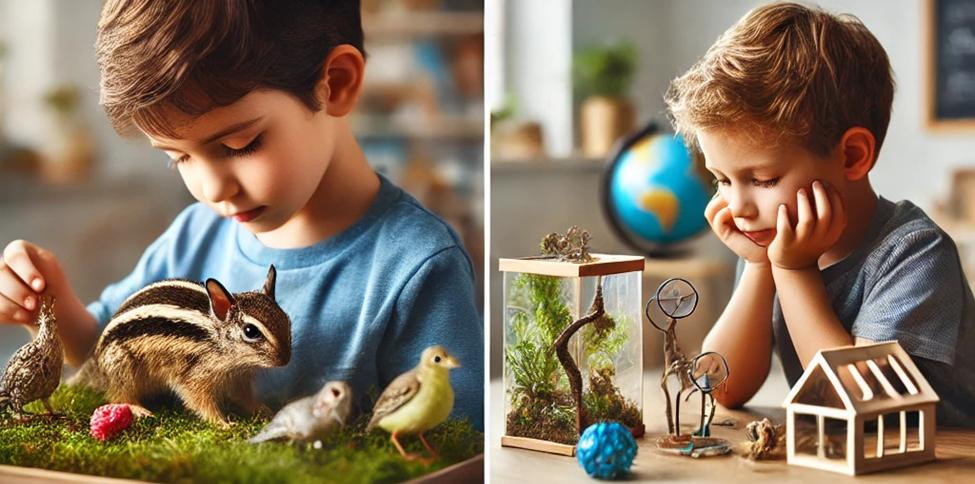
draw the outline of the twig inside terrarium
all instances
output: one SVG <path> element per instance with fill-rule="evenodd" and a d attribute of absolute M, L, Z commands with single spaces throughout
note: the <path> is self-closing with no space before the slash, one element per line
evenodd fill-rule
<path fill-rule="evenodd" d="M 611 318 L 606 316 L 602 294 L 602 276 L 597 279 L 596 293 L 588 315 L 570 324 L 559 336 L 553 344 L 560 362 L 565 370 L 568 377 L 572 393 L 576 406 L 576 430 L 580 435 L 588 423 L 582 399 L 582 378 L 580 370 L 568 351 L 568 341 L 577 331 L 587 324 L 593 323 L 610 327 L 614 324 Z"/>

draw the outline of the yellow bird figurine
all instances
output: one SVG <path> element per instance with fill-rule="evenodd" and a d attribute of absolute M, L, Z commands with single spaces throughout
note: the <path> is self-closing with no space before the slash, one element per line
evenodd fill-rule
<path fill-rule="evenodd" d="M 421 457 L 417 454 L 407 454 L 398 440 L 398 436 L 417 434 L 424 446 L 431 454 L 431 458 L 435 458 L 437 453 L 424 438 L 423 433 L 446 420 L 452 409 L 454 400 L 454 394 L 449 381 L 449 370 L 460 366 L 459 362 L 441 346 L 431 346 L 423 351 L 418 366 L 394 379 L 385 389 L 374 406 L 373 415 L 367 427 L 367 431 L 377 426 L 391 433 L 391 440 L 404 458 L 411 460 Z"/>

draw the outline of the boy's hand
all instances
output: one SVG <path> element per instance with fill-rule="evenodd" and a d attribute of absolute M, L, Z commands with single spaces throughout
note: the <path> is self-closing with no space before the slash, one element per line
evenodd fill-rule
<path fill-rule="evenodd" d="M 35 336 L 38 329 L 33 323 L 36 312 L 39 308 L 39 295 L 45 293 L 55 298 L 54 312 L 58 322 L 58 332 L 64 348 L 66 362 L 77 368 L 85 359 L 97 336 L 97 323 L 73 290 L 57 258 L 49 251 L 26 241 L 18 240 L 8 244 L 3 250 L 0 260 L 0 323 L 13 323 L 22 324 Z"/>
<path fill-rule="evenodd" d="M 49 252 L 26 241 L 18 240 L 8 244 L 4 249 L 0 263 L 0 322 L 28 324 L 31 320 L 31 314 L 39 305 L 38 295 L 48 286 L 39 265 L 49 272 L 61 272 L 56 258 Z"/>
<path fill-rule="evenodd" d="M 817 266 L 818 259 L 838 241 L 847 223 L 846 213 L 839 193 L 834 189 L 827 190 L 819 180 L 812 183 L 812 203 L 805 188 L 800 188 L 797 192 L 797 221 L 794 227 L 790 221 L 786 205 L 779 205 L 776 236 L 768 247 L 768 258 L 774 266 L 784 269 L 803 269 Z"/>
<path fill-rule="evenodd" d="M 737 255 L 747 262 L 755 264 L 767 264 L 769 260 L 766 248 L 758 245 L 742 233 L 735 225 L 731 211 L 727 203 L 719 193 L 714 196 L 705 209 L 705 216 L 712 229 L 719 239 Z"/>
<path fill-rule="evenodd" d="M 24 240 L 10 242 L 4 249 L 0 261 L 0 323 L 8 323 L 31 324 L 33 315 L 39 307 L 39 295 L 43 292 L 48 292 L 57 299 L 57 309 L 63 308 L 72 298 L 77 299 L 72 289 L 67 283 L 67 279 L 57 258 L 49 251 Z"/>

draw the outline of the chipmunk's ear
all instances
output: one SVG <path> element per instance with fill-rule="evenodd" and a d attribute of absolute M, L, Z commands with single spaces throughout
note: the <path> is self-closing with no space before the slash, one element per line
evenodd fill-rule
<path fill-rule="evenodd" d="M 263 292 L 273 300 L 275 299 L 276 269 L 272 264 L 269 269 L 265 283 L 263 288 Z"/>
<path fill-rule="evenodd" d="M 232 294 L 228 292 L 224 286 L 216 280 L 211 278 L 207 280 L 205 284 L 207 292 L 209 296 L 211 312 L 218 320 L 225 322 L 231 306 L 235 304 L 236 302 Z"/>

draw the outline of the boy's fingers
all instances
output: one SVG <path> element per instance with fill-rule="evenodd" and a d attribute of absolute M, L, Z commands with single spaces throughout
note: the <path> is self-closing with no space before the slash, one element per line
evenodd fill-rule
<path fill-rule="evenodd" d="M 832 207 L 827 193 L 825 188 L 821 182 L 815 181 L 812 186 L 814 198 L 816 206 L 816 211 L 817 217 L 816 228 L 820 235 L 827 233 L 832 227 Z"/>
<path fill-rule="evenodd" d="M 815 227 L 815 220 L 808 196 L 804 188 L 800 188 L 797 192 L 797 220 L 795 232 L 797 237 L 801 239 L 805 239 L 811 235 Z"/>
<path fill-rule="evenodd" d="M 720 224 L 725 225 L 731 222 L 733 218 L 731 211 L 729 207 L 724 207 L 717 211 L 715 217 L 715 221 Z"/>
<path fill-rule="evenodd" d="M 42 291 L 46 285 L 43 276 L 37 268 L 35 264 L 34 258 L 40 255 L 42 250 L 30 243 L 22 240 L 17 240 L 7 245 L 4 250 L 3 255 L 3 261 L 16 276 L 26 285 L 38 293 Z"/>
<path fill-rule="evenodd" d="M 712 213 L 708 214 L 707 221 L 712 228 L 712 229 L 716 230 L 722 225 L 722 221 L 726 215 L 724 213 L 725 209 L 719 208 L 712 211 Z"/>
<path fill-rule="evenodd" d="M 30 316 L 28 312 L 3 295 L 0 295 L 0 322 L 27 323 Z"/>
<path fill-rule="evenodd" d="M 777 231 L 776 238 L 782 237 L 782 242 L 790 242 L 795 237 L 790 223 L 786 205 L 781 203 L 778 210 L 776 228 Z"/>
<path fill-rule="evenodd" d="M 843 204 L 842 197 L 838 191 L 834 190 L 829 193 L 829 197 L 832 209 L 834 213 L 833 219 L 831 223 L 831 231 L 838 233 L 842 232 L 845 228 L 847 223 L 847 215 Z"/>
<path fill-rule="evenodd" d="M 9 268 L 0 266 L 0 296 L 18 309 L 23 309 L 29 311 L 33 310 L 37 304 L 37 299 L 33 292 L 23 284 L 17 276 L 12 273 Z M 14 310 L 10 310 L 8 314 L 13 314 Z M 0 311 L 5 311 L 1 307 Z"/>
<path fill-rule="evenodd" d="M 722 237 L 727 237 L 735 230 L 733 218 L 730 208 L 726 207 L 718 211 L 714 220 L 714 227 L 718 230 L 718 234 Z"/>
<path fill-rule="evenodd" d="M 726 208 L 727 204 L 723 198 L 719 196 L 715 196 L 707 205 L 704 214 L 709 223 L 713 221 L 715 216 L 720 211 L 724 208 Z"/>

